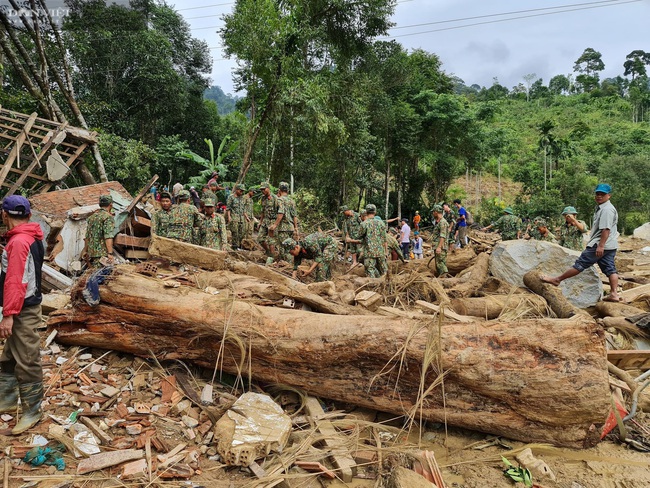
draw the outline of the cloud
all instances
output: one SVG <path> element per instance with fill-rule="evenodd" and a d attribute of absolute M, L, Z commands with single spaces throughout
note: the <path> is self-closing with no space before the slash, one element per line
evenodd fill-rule
<path fill-rule="evenodd" d="M 498 63 L 507 62 L 510 58 L 511 54 L 509 49 L 503 41 L 499 40 L 495 40 L 490 43 L 481 43 L 473 41 L 466 45 L 462 52 L 464 54 L 478 58 L 482 62 Z"/>

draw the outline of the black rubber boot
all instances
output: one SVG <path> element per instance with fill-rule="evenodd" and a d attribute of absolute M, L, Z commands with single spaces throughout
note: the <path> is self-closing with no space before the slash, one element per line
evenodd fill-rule
<path fill-rule="evenodd" d="M 15 413 L 17 409 L 18 399 L 18 384 L 17 380 L 13 374 L 2 372 L 0 372 L 0 413 Z"/>
<path fill-rule="evenodd" d="M 42 416 L 41 403 L 44 395 L 43 382 L 23 384 L 18 386 L 21 403 L 21 414 L 18 423 L 12 430 L 12 434 L 17 435 L 22 433 L 29 429 L 38 423 Z"/>

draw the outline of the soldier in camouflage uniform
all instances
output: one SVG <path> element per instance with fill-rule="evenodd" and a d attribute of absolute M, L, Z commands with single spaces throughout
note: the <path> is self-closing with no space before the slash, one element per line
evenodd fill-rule
<path fill-rule="evenodd" d="M 99 202 L 100 209 L 88 218 L 85 239 L 85 244 L 81 255 L 87 257 L 91 266 L 96 267 L 102 267 L 102 261 L 113 263 L 113 243 L 115 232 L 115 227 L 114 218 L 111 213 L 113 201 L 111 195 L 100 195 Z"/>
<path fill-rule="evenodd" d="M 435 205 L 433 209 L 434 225 L 431 237 L 432 246 L 434 246 L 435 260 L 436 268 L 438 277 L 448 272 L 448 269 L 446 265 L 447 249 L 449 233 L 449 224 L 447 220 L 443 218 L 443 207 L 440 205 Z"/>
<path fill-rule="evenodd" d="M 577 220 L 577 210 L 571 206 L 566 206 L 562 213 L 565 218 L 565 224 L 561 226 L 559 236 L 559 244 L 564 247 L 579 251 L 583 251 L 585 247 L 585 243 L 583 235 L 589 231 L 588 225 L 583 220 Z"/>
<path fill-rule="evenodd" d="M 274 231 L 269 228 L 276 222 L 279 205 L 278 197 L 272 193 L 268 182 L 262 182 L 260 186 L 263 195 L 261 200 L 262 214 L 260 226 L 258 234 L 258 241 L 267 253 L 267 264 L 273 263 L 275 252 L 275 247 L 276 241 Z"/>
<path fill-rule="evenodd" d="M 494 223 L 484 228 L 481 230 L 486 231 L 494 227 L 500 232 L 503 241 L 510 240 L 514 240 L 519 238 L 521 231 L 521 222 L 519 218 L 513 214 L 511 207 L 506 207 L 504 210 L 504 215 Z"/>
<path fill-rule="evenodd" d="M 557 243 L 557 240 L 554 234 L 548 229 L 548 225 L 545 219 L 541 218 L 537 218 L 535 221 L 536 228 L 538 237 L 536 237 L 537 240 L 555 243 Z"/>
<path fill-rule="evenodd" d="M 227 201 L 226 222 L 229 224 L 232 236 L 232 245 L 233 249 L 237 249 L 241 248 L 241 242 L 244 237 L 246 220 L 246 202 L 244 196 L 245 187 L 242 183 L 235 186 L 235 191 L 229 195 Z"/>
<path fill-rule="evenodd" d="M 287 253 L 293 256 L 293 278 L 296 279 L 298 267 L 302 262 L 303 259 L 312 259 L 314 264 L 306 271 L 302 271 L 302 276 L 309 276 L 315 269 L 316 273 L 315 280 L 317 282 L 325 281 L 331 278 L 331 264 L 336 256 L 338 251 L 338 242 L 332 237 L 320 232 L 307 235 L 304 239 L 297 241 L 291 238 L 287 238 L 282 242 L 282 246 Z"/>
<path fill-rule="evenodd" d="M 346 206 L 341 206 L 340 209 L 344 216 L 343 225 L 342 224 L 343 240 L 347 244 L 348 251 L 352 257 L 352 266 L 356 265 L 357 261 L 357 256 L 360 250 L 358 244 L 351 243 L 350 240 L 359 240 L 359 233 L 362 221 L 359 215 L 351 209 Z"/>
<path fill-rule="evenodd" d="M 198 231 L 201 225 L 202 216 L 194 205 L 189 204 L 190 193 L 186 190 L 181 190 L 178 195 L 179 204 L 172 209 L 168 226 L 168 238 L 175 239 L 183 242 L 192 243 L 198 243 Z"/>
<path fill-rule="evenodd" d="M 367 276 L 377 278 L 383 276 L 387 270 L 387 262 L 386 258 L 387 252 L 387 246 L 386 237 L 387 227 L 385 223 L 381 219 L 375 219 L 376 207 L 373 203 L 366 206 L 366 219 L 362 222 L 357 243 L 363 243 L 364 264 Z"/>
<path fill-rule="evenodd" d="M 452 250 L 456 247 L 456 243 L 457 233 L 458 229 L 456 227 L 457 221 L 457 217 L 455 211 L 446 203 L 442 203 L 443 212 L 442 217 L 449 223 L 448 240 L 448 249 Z"/>
<path fill-rule="evenodd" d="M 252 187 L 248 191 L 244 198 L 245 204 L 245 224 L 244 239 L 251 239 L 253 234 L 254 226 L 254 200 L 253 202 L 254 191 Z"/>
<path fill-rule="evenodd" d="M 151 231 L 152 233 L 162 237 L 168 237 L 169 223 L 171 218 L 172 202 L 172 196 L 167 192 L 162 192 L 160 199 L 161 208 L 153 214 L 151 225 Z"/>
<path fill-rule="evenodd" d="M 290 238 L 298 238 L 298 224 L 297 209 L 294 201 L 289 195 L 289 184 L 285 182 L 280 182 L 279 187 L 278 208 L 276 220 L 268 229 L 273 230 L 276 235 L 277 242 L 281 243 Z M 286 253 L 283 247 L 279 249 L 282 260 L 291 261 L 290 254 Z"/>
<path fill-rule="evenodd" d="M 217 197 L 215 193 L 211 190 L 209 185 L 205 184 L 202 189 L 201 201 L 208 199 L 211 199 L 217 202 Z M 201 214 L 204 211 L 202 203 L 201 204 Z"/>
<path fill-rule="evenodd" d="M 202 221 L 199 233 L 199 244 L 204 247 L 223 251 L 227 250 L 227 239 L 226 224 L 224 218 L 221 214 L 215 213 L 215 201 L 212 199 L 205 199 L 202 201 L 205 212 L 205 215 Z"/>

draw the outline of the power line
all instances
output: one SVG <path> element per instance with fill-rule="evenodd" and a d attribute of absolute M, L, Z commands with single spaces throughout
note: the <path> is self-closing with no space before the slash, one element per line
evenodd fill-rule
<path fill-rule="evenodd" d="M 619 1 L 605 5 L 599 5 L 588 7 L 583 7 L 536 14 L 523 16 L 512 17 L 505 19 L 500 19 L 482 22 L 461 25 L 412 33 L 402 34 L 384 37 L 384 39 L 392 39 L 402 37 L 413 36 L 444 31 L 459 29 L 469 27 L 503 22 L 528 18 L 538 17 L 576 11 L 607 7 L 640 2 L 644 0 L 629 0 L 625 1 Z"/>
<path fill-rule="evenodd" d="M 565 8 L 603 4 L 617 4 L 621 3 L 620 0 L 605 0 L 601 1 L 583 3 L 562 5 L 550 7 L 513 11 L 501 13 L 491 14 L 461 18 L 438 21 L 416 24 L 401 26 L 397 26 L 390 29 L 393 30 L 431 25 L 450 23 L 486 18 L 509 15 L 550 10 L 556 10 Z"/>
<path fill-rule="evenodd" d="M 181 9 L 176 9 L 176 11 L 180 11 L 195 10 L 209 8 L 221 6 L 234 5 L 235 2 L 230 2 L 226 3 L 217 4 L 202 6 L 185 8 Z"/>

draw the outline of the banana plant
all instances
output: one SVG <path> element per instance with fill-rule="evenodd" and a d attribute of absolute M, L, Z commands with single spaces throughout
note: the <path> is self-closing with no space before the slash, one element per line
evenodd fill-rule
<path fill-rule="evenodd" d="M 212 140 L 204 139 L 209 149 L 210 158 L 209 160 L 191 151 L 182 151 L 177 153 L 177 157 L 189 160 L 204 167 L 199 174 L 190 178 L 189 183 L 193 185 L 198 186 L 205 184 L 210 178 L 213 172 L 218 172 L 221 178 L 226 173 L 227 169 L 223 161 L 231 154 L 236 151 L 240 141 L 231 141 L 231 136 L 227 136 L 221 141 L 215 157 L 214 145 Z"/>

